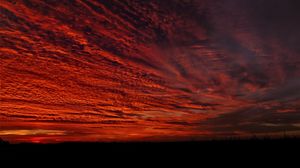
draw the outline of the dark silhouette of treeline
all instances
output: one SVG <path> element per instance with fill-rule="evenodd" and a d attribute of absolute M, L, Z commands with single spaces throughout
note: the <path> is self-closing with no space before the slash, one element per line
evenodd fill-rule
<path fill-rule="evenodd" d="M 247 139 L 235 138 L 230 138 L 214 140 L 193 141 L 165 142 L 66 142 L 49 144 L 37 143 L 26 143 L 12 144 L 0 138 L 0 151 L 4 149 L 9 150 L 25 150 L 30 149 L 30 151 L 43 151 L 60 150 L 65 151 L 88 150 L 95 150 L 100 149 L 103 151 L 128 152 L 137 152 L 141 150 L 155 151 L 156 150 L 169 152 L 178 150 L 185 151 L 202 149 L 200 150 L 220 149 L 224 149 L 228 148 L 232 149 L 236 148 L 239 149 L 266 148 L 270 148 L 277 147 L 275 148 L 286 147 L 296 145 L 298 146 L 300 141 L 300 137 L 289 137 L 285 136 L 280 138 L 257 138 L 255 137 Z"/>
<path fill-rule="evenodd" d="M 154 160 L 161 160 L 168 163 L 175 163 L 179 161 L 186 163 L 186 160 L 200 164 L 206 162 L 206 164 L 222 164 L 229 161 L 231 162 L 242 161 L 246 163 L 256 161 L 272 162 L 282 160 L 284 157 L 289 159 L 290 162 L 297 160 L 298 155 L 297 154 L 300 150 L 299 145 L 300 139 L 296 137 L 284 137 L 275 139 L 267 138 L 255 138 L 247 139 L 231 138 L 219 140 L 192 141 L 186 142 L 114 142 L 110 143 L 98 142 L 67 142 L 52 144 L 45 144 L 27 143 L 11 144 L 5 140 L 0 140 L 0 160 L 16 161 L 20 160 L 51 161 L 75 162 L 88 160 L 94 161 L 109 162 L 109 164 L 123 164 L 123 162 L 135 163 L 137 164 L 139 160 L 150 164 Z"/>
<path fill-rule="evenodd" d="M 99 164 L 106 161 L 110 164 L 122 164 L 125 162 L 131 164 L 133 163 L 138 164 L 140 160 L 146 165 L 159 161 L 176 164 L 178 162 L 191 163 L 200 165 L 207 164 L 216 165 L 228 163 L 237 163 L 241 162 L 245 164 L 260 162 L 274 163 L 278 161 L 284 161 L 285 163 L 291 163 L 299 160 L 297 154 L 300 150 L 299 146 L 300 142 L 298 137 L 285 137 L 273 139 L 271 138 L 254 138 L 248 139 L 230 138 L 219 140 L 214 140 L 179 142 L 113 142 L 109 143 L 99 142 L 67 142 L 52 144 L 45 144 L 27 143 L 11 144 L 4 140 L 0 140 L 0 160 L 18 161 L 19 160 L 40 161 L 47 160 L 49 162 L 58 161 L 74 163 L 78 161 L 83 161 L 87 164 L 86 160 L 95 162 Z"/>
<path fill-rule="evenodd" d="M 11 143 L 1 138 L 0 139 L 0 144 L 2 147 L 5 146 L 17 146 L 15 147 L 32 146 L 40 147 L 45 146 L 60 146 L 58 147 L 67 146 L 96 146 L 98 145 L 103 146 L 101 145 L 110 146 L 117 146 L 136 145 L 141 146 L 145 145 L 150 145 L 159 146 L 160 144 L 165 145 L 178 145 L 182 144 L 199 145 L 205 145 L 218 144 L 222 145 L 235 144 L 249 145 L 250 144 L 263 144 L 284 143 L 288 143 L 300 142 L 300 137 L 294 136 L 285 136 L 277 138 L 263 137 L 258 137 L 254 136 L 250 138 L 231 137 L 220 139 L 199 140 L 195 141 L 171 141 L 163 142 L 165 141 L 160 142 L 144 141 L 122 142 L 75 142 L 71 141 L 71 142 L 49 143 L 32 143 L 28 142 L 20 143 Z"/>

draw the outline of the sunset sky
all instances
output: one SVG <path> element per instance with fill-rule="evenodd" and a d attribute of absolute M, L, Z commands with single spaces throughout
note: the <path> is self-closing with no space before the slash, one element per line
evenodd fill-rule
<path fill-rule="evenodd" d="M 50 143 L 69 141 L 99 141 L 103 142 L 128 141 L 183 141 L 233 137 L 300 135 L 300 1 L 296 0 L 0 0 L 0 11 L 0 138 L 15 143 L 21 142 Z"/>

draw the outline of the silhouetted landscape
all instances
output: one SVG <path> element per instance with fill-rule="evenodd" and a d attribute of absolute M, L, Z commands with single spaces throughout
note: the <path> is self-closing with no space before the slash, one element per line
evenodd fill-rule
<path fill-rule="evenodd" d="M 187 142 L 116 142 L 112 143 L 90 142 L 68 142 L 53 144 L 41 144 L 29 143 L 11 144 L 3 140 L 0 143 L 0 153 L 7 159 L 12 160 L 18 157 L 24 157 L 28 156 L 37 158 L 41 158 L 49 156 L 56 158 L 72 158 L 89 157 L 96 158 L 101 156 L 108 157 L 116 157 L 123 156 L 121 157 L 136 156 L 141 157 L 150 155 L 155 158 L 158 157 L 182 157 L 190 156 L 198 158 L 205 157 L 205 158 L 212 157 L 240 157 L 253 155 L 253 157 L 260 157 L 286 155 L 290 155 L 298 151 L 299 151 L 299 138 L 295 137 L 284 137 L 275 139 L 269 138 L 256 138 L 254 137 L 250 139 L 231 138 L 219 140 L 193 141 Z"/>

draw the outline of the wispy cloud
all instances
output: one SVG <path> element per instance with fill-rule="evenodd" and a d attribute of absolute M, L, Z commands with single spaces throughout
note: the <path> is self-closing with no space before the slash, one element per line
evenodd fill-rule
<path fill-rule="evenodd" d="M 1 136 L 10 135 L 24 135 L 22 136 L 29 135 L 65 135 L 66 133 L 65 131 L 59 130 L 48 130 L 38 129 L 24 130 L 20 129 L 22 130 L 0 130 L 0 136 L 3 135 Z"/>
<path fill-rule="evenodd" d="M 35 129 L 31 130 L 0 130 L 0 135 L 65 135 L 66 133 L 65 131 L 57 130 L 49 130 L 37 129 L 33 130 Z"/>

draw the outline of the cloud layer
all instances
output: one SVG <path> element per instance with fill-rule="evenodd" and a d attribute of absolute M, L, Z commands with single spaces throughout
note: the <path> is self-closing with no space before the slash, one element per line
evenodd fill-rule
<path fill-rule="evenodd" d="M 247 1 L 234 0 L 222 1 L 173 0 L 159 1 L 123 0 L 95 1 L 86 0 L 52 1 L 25 0 L 19 1 L 7 0 L 0 4 L 1 15 L 0 30 L 1 78 L 0 131 L 15 130 L 49 130 L 66 131 L 66 134 L 51 136 L 46 132 L 44 140 L 48 142 L 57 140 L 64 141 L 77 140 L 89 141 L 172 140 L 186 140 L 237 135 L 241 136 L 257 134 L 265 135 L 287 133 L 299 134 L 300 112 L 300 68 L 299 45 L 300 41 L 299 2 L 294 0 L 280 1 L 251 0 Z M 29 141 L 32 136 L 14 136 L 4 135 L 12 141 Z"/>

